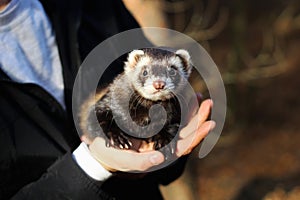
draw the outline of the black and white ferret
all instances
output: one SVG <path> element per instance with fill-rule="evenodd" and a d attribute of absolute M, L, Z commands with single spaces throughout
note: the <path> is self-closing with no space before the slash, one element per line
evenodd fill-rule
<path fill-rule="evenodd" d="M 180 103 L 177 97 L 183 94 L 187 84 L 187 80 L 191 73 L 192 67 L 188 51 L 181 49 L 176 51 L 172 51 L 156 48 L 148 48 L 140 50 L 134 50 L 130 52 L 124 67 L 124 72 L 118 75 L 110 85 L 98 92 L 85 102 L 81 108 L 80 121 L 80 125 L 84 135 L 90 140 L 98 136 L 106 138 L 106 145 L 122 149 L 130 149 L 132 145 L 129 138 L 137 138 L 151 145 L 152 149 L 158 150 L 170 143 L 177 133 L 181 122 L 181 114 Z M 157 104 L 162 106 L 166 114 L 165 121 L 162 122 L 160 118 L 163 114 L 162 108 L 155 112 L 151 118 L 149 115 L 150 108 Z M 136 127 L 146 127 L 146 129 L 140 129 L 140 135 L 127 134 L 133 132 Z M 174 154 L 175 147 L 176 146 L 172 145 L 166 149 Z M 91 119 L 96 116 L 97 121 Z M 163 127 L 157 132 L 159 126 Z M 147 132 L 151 135 L 149 138 Z"/>

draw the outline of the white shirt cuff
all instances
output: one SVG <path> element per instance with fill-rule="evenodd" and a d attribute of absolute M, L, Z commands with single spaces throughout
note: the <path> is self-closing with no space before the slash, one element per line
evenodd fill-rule
<path fill-rule="evenodd" d="M 107 170 L 97 161 L 92 156 L 86 144 L 82 142 L 76 150 L 72 153 L 73 158 L 84 172 L 92 178 L 98 181 L 103 181 L 109 178 L 112 174 Z"/>

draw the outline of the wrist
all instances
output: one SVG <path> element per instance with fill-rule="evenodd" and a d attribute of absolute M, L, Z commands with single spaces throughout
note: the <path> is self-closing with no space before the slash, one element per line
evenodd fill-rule
<path fill-rule="evenodd" d="M 112 174 L 108 168 L 106 167 L 100 162 L 93 157 L 90 152 L 89 149 L 85 143 L 81 143 L 77 149 L 73 152 L 73 158 L 83 171 L 89 176 L 94 179 L 98 181 L 103 181 L 109 178 Z"/>
<path fill-rule="evenodd" d="M 106 170 L 111 173 L 117 172 L 118 170 L 112 168 L 107 166 L 107 165 L 100 160 L 98 158 L 93 156 L 94 159 Z M 91 155 L 92 157 L 92 154 Z"/>

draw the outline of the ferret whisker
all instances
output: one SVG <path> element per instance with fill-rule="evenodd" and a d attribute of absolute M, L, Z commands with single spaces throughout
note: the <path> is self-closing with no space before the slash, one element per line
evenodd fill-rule
<path fill-rule="evenodd" d="M 137 110 L 139 109 L 137 109 L 139 105 L 139 102 L 141 98 L 139 95 L 136 95 L 135 101 L 132 103 L 133 107 L 132 107 L 134 111 L 135 111 L 134 116 L 137 116 Z"/>
<path fill-rule="evenodd" d="M 139 97 L 138 95 L 134 94 L 134 97 L 132 98 L 134 98 L 129 106 L 129 108 L 130 110 L 134 108 L 135 103 Z"/>
<path fill-rule="evenodd" d="M 139 106 L 140 104 L 140 102 L 142 98 L 140 95 L 136 94 L 135 93 L 136 96 L 135 101 L 133 103 L 133 107 L 136 111 Z"/>
<path fill-rule="evenodd" d="M 145 98 L 141 97 L 140 98 L 136 107 L 136 108 L 140 105 L 142 105 L 144 99 Z"/>

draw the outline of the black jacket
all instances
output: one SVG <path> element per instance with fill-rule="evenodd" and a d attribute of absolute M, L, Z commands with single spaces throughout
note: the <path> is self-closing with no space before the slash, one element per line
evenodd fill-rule
<path fill-rule="evenodd" d="M 55 31 L 60 57 L 62 63 L 65 91 L 66 110 L 64 110 L 56 100 L 42 88 L 34 84 L 22 84 L 11 81 L 0 69 L 0 199 L 7 199 L 14 195 L 13 199 L 150 199 L 162 199 L 158 187 L 159 183 L 166 184 L 177 178 L 183 170 L 185 158 L 168 168 L 151 173 L 140 179 L 132 179 L 113 177 L 102 183 L 93 180 L 84 173 L 72 159 L 71 152 L 79 145 L 80 141 L 72 120 L 71 101 L 72 88 L 76 74 L 81 62 L 92 49 L 103 40 L 117 33 L 130 29 L 140 27 L 124 6 L 120 0 L 94 0 L 84 1 L 41 0 L 41 1 Z M 104 81 L 109 81 L 123 69 L 122 64 L 117 64 L 106 76 Z"/>

